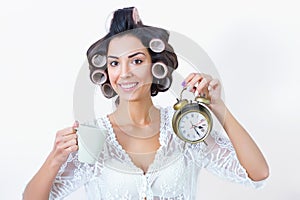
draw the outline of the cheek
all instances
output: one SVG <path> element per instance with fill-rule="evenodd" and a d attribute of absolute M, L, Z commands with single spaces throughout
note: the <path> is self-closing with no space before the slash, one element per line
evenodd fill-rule
<path fill-rule="evenodd" d="M 118 76 L 116 70 L 109 70 L 108 68 L 108 76 L 111 84 L 114 88 L 114 86 L 116 83 L 117 78 Z"/>
<path fill-rule="evenodd" d="M 136 75 L 142 80 L 146 83 L 152 83 L 153 76 L 152 75 L 151 70 L 149 66 L 145 66 L 145 67 L 140 68 L 136 70 Z"/>

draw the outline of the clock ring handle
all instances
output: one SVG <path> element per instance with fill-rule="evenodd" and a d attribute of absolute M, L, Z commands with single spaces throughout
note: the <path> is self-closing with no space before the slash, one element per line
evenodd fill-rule
<path fill-rule="evenodd" d="M 198 103 L 202 103 L 208 105 L 210 104 L 210 100 L 205 97 L 205 93 L 204 95 L 199 94 L 199 95 L 195 97 L 195 101 L 200 102 Z M 182 95 L 185 90 L 187 90 L 188 87 L 184 87 L 180 93 L 180 97 L 179 95 L 180 99 L 178 100 L 182 100 Z"/>
<path fill-rule="evenodd" d="M 180 93 L 179 100 L 182 100 L 182 94 L 187 88 L 188 87 L 184 87 Z"/>

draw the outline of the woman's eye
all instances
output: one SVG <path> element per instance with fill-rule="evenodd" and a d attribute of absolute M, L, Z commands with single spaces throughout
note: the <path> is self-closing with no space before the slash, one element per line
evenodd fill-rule
<path fill-rule="evenodd" d="M 140 59 L 134 59 L 133 62 L 133 64 L 141 64 L 143 61 Z"/>
<path fill-rule="evenodd" d="M 111 61 L 110 64 L 110 66 L 114 67 L 118 65 L 118 62 L 116 61 Z"/>

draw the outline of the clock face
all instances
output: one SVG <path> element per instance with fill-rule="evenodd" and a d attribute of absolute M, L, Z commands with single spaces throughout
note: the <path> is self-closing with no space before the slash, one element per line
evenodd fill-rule
<path fill-rule="evenodd" d="M 190 141 L 195 141 L 203 139 L 207 135 L 209 127 L 209 125 L 207 119 L 203 114 L 199 112 L 191 111 L 192 112 L 187 112 L 187 113 L 183 115 L 179 121 L 178 126 L 179 133 L 186 139 Z"/>

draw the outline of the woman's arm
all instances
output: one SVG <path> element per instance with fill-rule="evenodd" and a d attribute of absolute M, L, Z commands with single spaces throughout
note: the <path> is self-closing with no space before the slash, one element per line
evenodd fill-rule
<path fill-rule="evenodd" d="M 213 112 L 222 124 L 224 129 L 229 137 L 234 148 L 236 152 L 238 158 L 241 164 L 246 170 L 248 174 L 249 178 L 255 181 L 265 180 L 269 175 L 269 169 L 266 161 L 263 155 L 258 147 L 254 141 L 245 129 L 241 125 L 228 109 L 222 101 L 217 105 L 211 107 Z"/>
<path fill-rule="evenodd" d="M 74 128 L 78 126 L 76 122 L 73 126 L 59 131 L 57 132 L 54 147 L 53 149 L 40 169 L 30 181 L 27 185 L 23 193 L 23 200 L 48 200 L 52 186 L 55 178 L 59 170 L 62 165 L 67 159 L 70 153 L 77 151 L 78 147 L 76 138 L 77 138 Z"/>
<path fill-rule="evenodd" d="M 266 161 L 263 155 L 258 147 L 254 141 L 247 132 L 236 119 L 231 113 L 226 106 L 221 98 L 221 85 L 217 79 L 213 79 L 210 75 L 195 73 L 191 73 L 185 80 L 183 84 L 185 86 L 191 91 L 205 96 L 210 99 L 210 103 L 209 107 L 218 119 L 229 137 L 233 146 L 235 150 L 240 163 L 244 167 L 248 174 L 249 178 L 255 181 L 259 181 L 265 179 L 269 176 L 269 169 Z"/>

